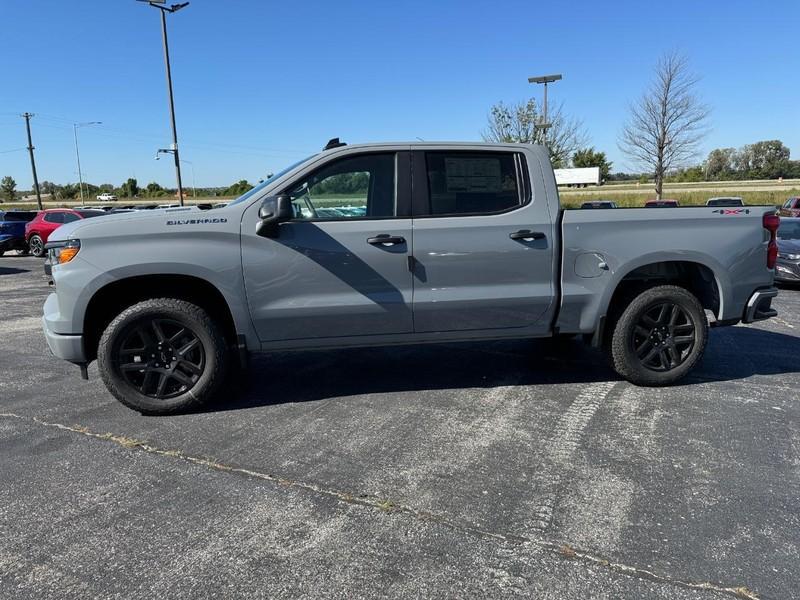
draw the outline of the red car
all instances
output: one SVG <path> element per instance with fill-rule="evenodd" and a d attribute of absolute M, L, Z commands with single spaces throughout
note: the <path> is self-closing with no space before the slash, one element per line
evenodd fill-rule
<path fill-rule="evenodd" d="M 679 205 L 678 201 L 673 199 L 654 199 L 646 201 L 644 206 L 647 208 L 657 208 L 678 207 Z"/>
<path fill-rule="evenodd" d="M 26 224 L 25 231 L 25 237 L 31 254 L 41 258 L 45 253 L 45 245 L 51 233 L 60 226 L 74 221 L 106 214 L 104 211 L 98 210 L 47 209 L 39 212 L 35 218 Z"/>
<path fill-rule="evenodd" d="M 784 204 L 779 211 L 779 215 L 790 217 L 800 217 L 800 196 L 796 196 L 794 197 L 790 197 Z"/>

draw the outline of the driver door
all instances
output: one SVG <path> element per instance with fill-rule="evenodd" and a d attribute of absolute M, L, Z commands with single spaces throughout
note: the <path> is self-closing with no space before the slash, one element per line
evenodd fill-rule
<path fill-rule="evenodd" d="M 260 203 L 255 203 L 245 212 L 242 227 L 242 256 L 247 298 L 253 322 L 262 343 L 303 340 L 412 333 L 412 276 L 408 266 L 412 240 L 410 212 L 410 160 L 408 152 L 383 152 L 346 154 L 331 160 L 311 173 L 288 184 L 281 192 L 291 195 L 295 218 L 280 225 L 277 238 L 264 238 L 255 234 Z"/>

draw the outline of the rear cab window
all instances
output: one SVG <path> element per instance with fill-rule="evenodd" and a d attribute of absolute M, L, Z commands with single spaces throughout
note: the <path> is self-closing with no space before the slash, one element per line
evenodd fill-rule
<path fill-rule="evenodd" d="M 516 209 L 527 202 L 526 186 L 524 175 L 524 159 L 520 153 L 511 152 L 449 151 L 427 151 L 424 158 L 427 194 L 415 194 L 415 216 L 456 216 L 496 214 Z M 415 173 L 420 171 L 415 167 Z"/>

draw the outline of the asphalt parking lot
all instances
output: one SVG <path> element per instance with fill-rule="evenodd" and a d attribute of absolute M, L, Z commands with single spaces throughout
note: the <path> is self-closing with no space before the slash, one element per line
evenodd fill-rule
<path fill-rule="evenodd" d="M 634 598 L 800 598 L 800 290 L 783 290 L 776 303 L 780 316 L 763 324 L 714 330 L 701 368 L 680 387 L 639 389 L 615 377 L 596 352 L 578 343 L 539 341 L 275 354 L 254 359 L 246 378 L 221 401 L 199 413 L 164 418 L 144 417 L 123 407 L 107 393 L 92 365 L 88 383 L 79 378 L 77 368 L 50 356 L 40 329 L 39 314 L 48 289 L 39 259 L 9 256 L 0 259 L 0 597 L 17 598 L 439 597 Z"/>

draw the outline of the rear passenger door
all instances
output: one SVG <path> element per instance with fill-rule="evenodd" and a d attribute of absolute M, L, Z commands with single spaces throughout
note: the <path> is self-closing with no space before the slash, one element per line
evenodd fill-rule
<path fill-rule="evenodd" d="M 548 332 L 554 299 L 553 265 L 554 255 L 554 228 L 541 183 L 532 187 L 524 153 L 507 150 L 488 149 L 476 151 L 414 151 L 412 161 L 414 302 L 414 332 L 446 332 L 494 329 L 499 335 L 534 334 Z M 533 187 L 539 187 L 542 198 L 533 193 Z"/>

